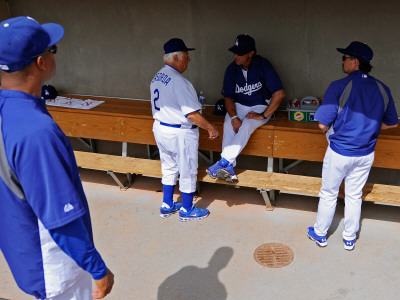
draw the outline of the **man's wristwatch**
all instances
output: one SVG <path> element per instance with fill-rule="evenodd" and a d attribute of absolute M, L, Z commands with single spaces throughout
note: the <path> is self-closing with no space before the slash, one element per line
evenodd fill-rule
<path fill-rule="evenodd" d="M 260 115 L 264 118 L 262 119 L 267 119 L 267 118 L 264 114 L 264 112 L 260 113 Z"/>

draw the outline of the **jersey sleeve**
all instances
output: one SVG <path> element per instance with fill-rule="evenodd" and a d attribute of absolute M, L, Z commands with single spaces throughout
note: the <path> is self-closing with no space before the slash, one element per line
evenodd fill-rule
<path fill-rule="evenodd" d="M 278 75 L 270 62 L 266 59 L 263 60 L 262 68 L 262 72 L 263 80 L 265 83 L 266 87 L 271 93 L 272 94 L 276 92 L 276 91 L 283 90 L 283 85 Z"/>
<path fill-rule="evenodd" d="M 43 126 L 39 129 L 32 132 L 26 133 L 33 136 L 21 138 L 13 157 L 16 174 L 23 188 L 26 199 L 35 214 L 41 221 L 47 230 L 62 226 L 80 217 L 88 211 L 87 203 L 85 198 L 71 145 L 68 140 L 55 123 L 45 128 Z"/>
<path fill-rule="evenodd" d="M 87 229 L 82 218 L 79 218 L 61 227 L 49 230 L 49 232 L 56 244 L 84 270 L 88 272 L 92 275 L 93 279 L 98 280 L 104 277 L 107 273 L 107 268 L 103 260 L 93 244 L 90 234 Z"/>
<path fill-rule="evenodd" d="M 384 111 L 383 122 L 384 123 L 389 126 L 398 124 L 399 120 L 398 121 L 398 116 L 394 102 L 394 101 L 389 88 L 385 86 L 384 87 L 385 89 L 389 98 L 389 101 L 385 113 Z"/>
<path fill-rule="evenodd" d="M 198 100 L 196 92 L 193 86 L 189 81 L 182 77 L 181 77 L 179 81 L 175 82 L 174 86 L 176 99 L 181 109 L 182 113 L 186 116 L 186 115 L 195 111 L 201 110 L 201 105 Z"/>
<path fill-rule="evenodd" d="M 325 94 L 322 102 L 315 115 L 315 119 L 324 125 L 329 127 L 335 120 L 338 114 L 340 92 L 335 82 L 333 82 L 328 88 Z"/>

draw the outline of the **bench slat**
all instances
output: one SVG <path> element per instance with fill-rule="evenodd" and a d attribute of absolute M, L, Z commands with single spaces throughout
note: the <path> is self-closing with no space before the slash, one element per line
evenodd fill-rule
<path fill-rule="evenodd" d="M 107 171 L 113 171 L 119 173 L 126 173 L 139 174 L 156 177 L 162 177 L 161 168 L 161 162 L 158 160 L 145 159 L 141 158 L 126 157 L 88 152 L 74 151 L 78 166 L 83 168 Z M 198 181 L 233 185 L 246 186 L 256 188 L 265 188 L 267 182 L 272 173 L 260 171 L 244 170 L 237 169 L 236 171 L 239 181 L 236 183 L 229 183 L 215 179 L 211 179 L 206 172 L 207 166 L 199 166 L 198 173 Z"/>
<path fill-rule="evenodd" d="M 266 186 L 267 189 L 277 190 L 281 190 L 281 191 L 304 195 L 317 197 L 319 193 L 321 185 L 321 178 L 311 177 L 280 173 L 273 173 L 270 178 Z"/>
<path fill-rule="evenodd" d="M 322 180 L 321 178 L 279 173 L 273 173 L 270 178 L 267 185 L 267 189 L 278 190 L 287 193 L 318 197 Z M 400 186 L 395 186 L 372 183 L 368 183 L 364 186 L 362 199 L 365 201 L 400 205 Z M 339 198 L 344 198 L 344 188 L 342 184 L 339 194 Z"/>
<path fill-rule="evenodd" d="M 198 181 L 213 183 L 241 186 L 267 190 L 277 190 L 287 193 L 317 197 L 319 193 L 322 179 L 317 177 L 304 176 L 298 175 L 279 173 L 275 173 L 260 171 L 235 169 L 239 182 L 234 183 L 230 183 L 209 177 L 206 172 L 207 166 L 199 166 L 198 173 Z M 111 171 L 119 173 L 124 173 L 139 174 L 154 177 L 162 177 L 161 168 L 161 162 L 156 160 L 137 158 L 78 151 L 74 151 L 77 163 L 79 167 L 96 170 Z M 364 188 L 362 199 L 366 201 L 400 205 L 400 186 L 395 186 L 371 183 L 367 183 Z M 340 198 L 344 198 L 344 191 L 342 186 L 339 193 Z"/>
<path fill-rule="evenodd" d="M 400 205 L 400 186 L 396 186 L 388 185 L 381 184 L 367 183 L 364 188 L 363 193 L 363 200 L 365 201 L 378 202 L 383 203 Z"/>
<path fill-rule="evenodd" d="M 261 171 L 247 170 L 235 169 L 236 174 L 238 178 L 239 182 L 234 183 L 230 183 L 216 179 L 212 179 L 206 172 L 207 166 L 199 166 L 198 173 L 198 181 L 213 183 L 226 184 L 233 185 L 250 187 L 260 189 L 264 189 L 267 184 L 272 173 Z"/>
<path fill-rule="evenodd" d="M 74 151 L 78 166 L 84 168 L 98 170 L 108 171 L 112 171 L 120 173 L 144 174 L 149 176 L 160 177 L 162 176 L 161 171 L 161 166 L 160 161 L 156 160 L 145 159 L 129 157 L 124 157 L 120 156 L 78 151 Z"/>

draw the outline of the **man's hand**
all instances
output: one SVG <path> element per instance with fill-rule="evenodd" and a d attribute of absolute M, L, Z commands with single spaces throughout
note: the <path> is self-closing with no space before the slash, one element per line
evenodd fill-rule
<path fill-rule="evenodd" d="M 241 128 L 242 122 L 237 116 L 236 118 L 232 119 L 231 122 L 233 129 L 235 133 L 238 133 L 240 126 Z"/>
<path fill-rule="evenodd" d="M 101 279 L 97 280 L 94 280 L 95 283 L 97 287 L 95 289 L 92 294 L 93 298 L 97 299 L 101 299 L 105 297 L 106 295 L 110 293 L 114 283 L 114 274 L 109 270 L 108 269 L 106 276 Z"/>
<path fill-rule="evenodd" d="M 318 125 L 321 130 L 325 135 L 326 133 L 329 129 L 329 126 L 327 126 L 319 122 Z"/>
<path fill-rule="evenodd" d="M 247 120 L 248 119 L 262 120 L 264 119 L 260 113 L 255 112 L 252 111 L 250 112 L 246 115 Z"/>
<path fill-rule="evenodd" d="M 216 127 L 214 126 L 216 125 L 211 124 L 211 127 L 208 129 L 209 139 L 212 140 L 218 137 L 219 135 L 219 133 Z"/>
<path fill-rule="evenodd" d="M 236 108 L 235 103 L 233 99 L 227 98 L 226 97 L 224 98 L 225 102 L 225 106 L 229 116 L 231 118 L 231 122 L 234 132 L 237 133 L 242 124 L 242 122 L 237 116 Z"/>
<path fill-rule="evenodd" d="M 398 124 L 392 125 L 390 125 L 390 126 L 384 123 L 382 123 L 381 129 L 383 130 L 387 129 L 394 128 L 398 127 Z"/>

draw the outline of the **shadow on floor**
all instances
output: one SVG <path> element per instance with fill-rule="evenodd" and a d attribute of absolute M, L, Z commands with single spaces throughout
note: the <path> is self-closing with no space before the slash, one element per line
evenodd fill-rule
<path fill-rule="evenodd" d="M 220 247 L 214 254 L 206 268 L 201 268 L 191 265 L 183 268 L 174 274 L 170 276 L 159 286 L 157 300 L 166 300 L 189 299 L 194 300 L 211 299 L 220 300 L 227 299 L 227 291 L 224 285 L 219 280 L 218 273 L 227 266 L 233 255 L 233 249 L 229 247 Z"/>

